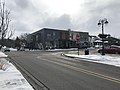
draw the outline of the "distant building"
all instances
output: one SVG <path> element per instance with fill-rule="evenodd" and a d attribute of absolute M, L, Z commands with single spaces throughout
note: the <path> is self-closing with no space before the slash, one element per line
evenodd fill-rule
<path fill-rule="evenodd" d="M 89 38 L 90 43 L 90 47 L 95 47 L 95 46 L 100 44 L 95 42 L 101 39 L 96 36 L 90 35 Z"/>
<path fill-rule="evenodd" d="M 82 48 L 90 47 L 89 46 L 89 34 L 88 32 L 84 32 L 72 31 L 70 29 L 66 30 L 52 29 L 48 28 L 44 28 L 40 30 L 29 35 L 28 34 L 27 41 L 27 46 L 32 49 L 32 48 L 35 49 L 44 49 L 59 48 L 75 48 L 77 47 L 76 42 L 76 34 L 79 34 L 80 36 L 80 43 L 79 47 Z"/>
<path fill-rule="evenodd" d="M 120 39 L 113 37 L 111 37 L 111 36 L 107 38 L 108 44 L 109 45 L 116 45 L 120 46 Z"/>
<path fill-rule="evenodd" d="M 120 46 L 120 39 L 118 39 L 114 37 L 112 37 L 109 35 L 108 37 L 104 39 L 104 42 L 105 46 L 109 46 L 114 45 Z M 96 36 L 90 36 L 89 39 L 90 43 L 90 47 L 99 47 L 97 48 L 102 47 L 102 39 L 101 39 Z"/>

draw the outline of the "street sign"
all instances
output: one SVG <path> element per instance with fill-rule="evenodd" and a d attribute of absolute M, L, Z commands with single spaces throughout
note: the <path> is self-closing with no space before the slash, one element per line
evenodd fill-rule
<path fill-rule="evenodd" d="M 80 35 L 78 34 L 76 34 L 76 44 L 80 44 Z"/>

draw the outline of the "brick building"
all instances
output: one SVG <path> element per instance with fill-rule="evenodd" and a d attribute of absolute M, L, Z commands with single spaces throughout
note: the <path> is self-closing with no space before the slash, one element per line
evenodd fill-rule
<path fill-rule="evenodd" d="M 82 48 L 89 47 L 89 34 L 88 32 L 84 32 L 72 31 L 70 29 L 68 30 L 66 30 L 52 29 L 48 28 L 44 28 L 40 30 L 33 33 L 29 35 L 28 34 L 27 41 L 27 46 L 30 48 L 43 49 L 58 48 L 73 48 L 77 47 L 75 37 L 76 39 L 76 34 L 79 34 L 80 36 L 80 43 L 79 47 Z"/>

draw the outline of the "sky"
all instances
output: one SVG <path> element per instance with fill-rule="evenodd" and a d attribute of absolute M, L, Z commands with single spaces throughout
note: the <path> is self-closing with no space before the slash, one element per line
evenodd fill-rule
<path fill-rule="evenodd" d="M 73 31 L 89 32 L 90 35 L 96 35 L 96 36 L 102 32 L 101 28 L 102 27 L 97 25 L 100 19 L 104 19 L 105 18 L 107 19 L 109 23 L 107 23 L 109 24 L 104 26 L 104 33 L 109 34 L 110 34 L 115 37 L 120 38 L 120 0 L 6 0 L 6 6 L 11 12 L 10 16 L 12 21 L 11 20 L 11 25 L 13 25 L 15 29 L 15 33 L 14 36 L 18 36 L 24 33 L 31 33 L 39 30 L 42 28 L 53 28 L 66 30 L 70 29 Z"/>

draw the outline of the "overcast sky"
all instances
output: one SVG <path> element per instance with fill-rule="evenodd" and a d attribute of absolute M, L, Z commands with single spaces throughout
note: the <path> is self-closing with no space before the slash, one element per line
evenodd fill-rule
<path fill-rule="evenodd" d="M 31 33 L 36 31 L 42 28 L 48 27 L 52 28 L 65 29 L 71 28 L 69 29 L 74 30 L 86 32 L 86 31 L 89 32 L 90 35 L 99 35 L 97 34 L 101 33 L 101 26 L 100 28 L 97 24 L 100 19 L 102 19 L 107 18 L 109 23 L 107 24 L 109 25 L 105 26 L 105 33 L 108 33 L 116 37 L 120 37 L 120 0 L 6 0 L 6 4 L 7 8 L 11 10 L 11 17 L 12 21 L 11 24 L 14 25 L 15 31 L 15 36 L 19 35 L 23 33 Z"/>

